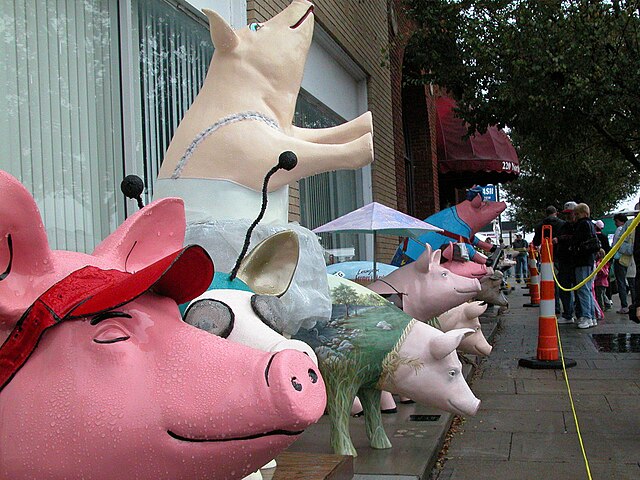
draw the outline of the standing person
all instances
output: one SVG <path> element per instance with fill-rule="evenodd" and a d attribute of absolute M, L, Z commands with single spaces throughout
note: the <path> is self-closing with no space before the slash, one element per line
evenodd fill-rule
<path fill-rule="evenodd" d="M 516 263 L 515 270 L 516 282 L 520 283 L 521 279 L 524 281 L 527 276 L 527 262 L 528 252 L 527 254 L 528 243 L 523 237 L 521 233 L 516 233 L 516 238 L 512 243 L 511 247 L 518 252 L 516 258 L 515 257 Z"/>
<path fill-rule="evenodd" d="M 603 233 L 604 226 L 604 222 L 601 220 L 595 220 L 594 223 L 596 234 L 600 242 L 601 246 L 605 253 L 605 255 L 608 254 L 611 249 L 610 243 L 607 235 Z M 604 307 L 601 303 L 600 307 L 605 311 L 610 310 L 613 304 L 611 299 L 610 288 L 610 283 L 607 278 L 606 287 L 602 294 L 602 299 L 604 302 Z M 609 277 L 612 273 L 610 270 L 611 265 L 609 262 L 606 267 Z"/>
<path fill-rule="evenodd" d="M 594 223 L 594 227 L 598 238 L 600 242 L 601 246 L 605 253 L 605 256 L 611 250 L 611 246 L 607 235 L 603 233 L 604 226 L 604 222 L 601 220 L 595 220 Z"/>
<path fill-rule="evenodd" d="M 575 268 L 574 267 L 576 285 L 583 282 L 594 270 L 596 252 L 600 251 L 600 246 L 598 241 L 593 223 L 590 217 L 590 210 L 588 205 L 584 203 L 579 203 L 574 210 L 576 220 L 572 245 L 572 255 Z M 591 279 L 576 291 L 576 299 L 580 307 L 580 317 L 578 321 L 577 327 L 581 329 L 592 327 L 597 325 L 595 313 L 595 303 L 592 291 L 593 285 L 593 279 Z M 596 243 L 592 243 L 594 239 Z M 597 244 L 597 248 L 593 245 Z"/>
<path fill-rule="evenodd" d="M 553 248 L 552 250 L 553 256 L 554 269 L 557 276 L 558 273 L 557 248 L 557 241 L 554 242 L 553 239 L 557 239 L 558 233 L 565 222 L 563 219 L 558 218 L 557 209 L 551 205 L 546 208 L 546 216 L 534 229 L 535 233 L 532 242 L 534 246 L 539 247 L 542 242 L 542 232 L 543 226 L 548 225 L 552 227 L 551 234 Z M 555 310 L 556 316 L 560 315 L 562 311 L 561 307 L 560 290 L 554 281 L 555 291 Z"/>
<path fill-rule="evenodd" d="M 636 265 L 640 265 L 640 227 L 636 227 L 634 234 L 634 242 L 633 255 L 634 261 Z M 630 319 L 637 323 L 640 323 L 640 304 L 633 304 L 629 310 L 629 315 Z M 636 297 L 640 290 L 640 269 L 636 268 L 635 288 L 636 292 Z M 637 302 L 638 298 L 636 298 L 636 302 Z M 638 205 L 635 206 L 638 208 Z"/>
<path fill-rule="evenodd" d="M 623 257 L 622 252 L 619 250 L 614 257 L 613 266 L 617 289 L 620 300 L 621 308 L 615 313 L 623 314 L 628 313 L 627 293 L 628 289 L 626 277 L 627 272 L 627 268 L 629 264 L 628 257 Z M 627 216 L 621 212 L 614 215 L 614 222 L 617 227 L 613 239 L 613 245 L 616 244 L 626 229 Z"/>
<path fill-rule="evenodd" d="M 609 264 L 605 263 L 596 275 L 594 283 L 595 284 L 596 298 L 601 310 L 604 312 L 609 309 L 606 299 L 606 290 L 609 285 Z M 596 267 L 599 267 L 602 263 L 605 254 L 605 250 L 601 249 L 596 256 Z"/>
<path fill-rule="evenodd" d="M 572 243 L 575 226 L 575 218 L 574 211 L 577 206 L 576 202 L 570 201 L 565 203 L 562 212 L 565 217 L 565 223 L 558 229 L 557 236 L 552 239 L 556 247 L 554 257 L 554 262 L 558 267 L 558 282 L 565 288 L 572 288 L 575 284 L 575 278 L 573 258 L 570 249 Z M 573 291 L 558 290 L 563 310 L 562 316 L 557 318 L 558 324 L 572 324 L 575 319 L 575 296 Z"/>

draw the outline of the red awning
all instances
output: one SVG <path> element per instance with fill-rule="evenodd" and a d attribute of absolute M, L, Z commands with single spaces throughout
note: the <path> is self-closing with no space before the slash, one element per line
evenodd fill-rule
<path fill-rule="evenodd" d="M 495 127 L 489 127 L 485 134 L 476 134 L 467 138 L 467 124 L 462 120 L 454 115 L 455 101 L 447 97 L 441 97 L 436 100 L 437 116 L 436 127 L 439 170 L 441 174 L 458 174 L 472 179 L 472 183 L 483 184 L 507 182 L 515 179 L 519 174 L 519 162 L 516 152 L 507 135 L 502 130 Z"/>

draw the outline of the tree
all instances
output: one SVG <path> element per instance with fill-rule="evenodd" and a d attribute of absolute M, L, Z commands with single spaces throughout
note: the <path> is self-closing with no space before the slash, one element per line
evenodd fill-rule
<path fill-rule="evenodd" d="M 534 3 L 523 0 L 406 0 L 407 11 L 419 26 L 409 41 L 408 71 L 422 72 L 413 81 L 435 83 L 451 92 L 458 102 L 458 114 L 470 124 L 470 131 L 484 132 L 489 125 L 507 126 L 524 141 L 544 146 L 542 154 L 546 156 L 546 149 L 556 150 L 549 156 L 571 162 L 579 153 L 609 167 L 625 160 L 640 173 L 640 10 L 637 1 L 549 0 Z M 547 176 L 548 172 L 538 165 L 531 170 Z M 536 163 L 540 156 L 529 155 L 529 160 Z"/>
<path fill-rule="evenodd" d="M 331 290 L 331 294 L 333 303 L 340 305 L 345 305 L 346 309 L 346 318 L 349 318 L 349 305 L 353 305 L 357 303 L 358 297 L 358 292 L 352 287 L 346 284 L 341 284 Z"/>
<path fill-rule="evenodd" d="M 508 212 L 517 223 L 530 231 L 541 219 L 547 206 L 553 205 L 560 209 L 566 201 L 584 202 L 590 206 L 592 217 L 596 218 L 613 209 L 620 199 L 625 198 L 635 191 L 640 181 L 640 176 L 629 163 L 623 161 L 611 162 L 601 161 L 607 155 L 596 150 L 580 152 L 566 152 L 558 148 L 544 148 L 531 141 L 525 141 L 514 135 L 513 140 L 519 152 L 521 172 L 518 180 L 504 185 L 503 189 L 511 206 Z"/>

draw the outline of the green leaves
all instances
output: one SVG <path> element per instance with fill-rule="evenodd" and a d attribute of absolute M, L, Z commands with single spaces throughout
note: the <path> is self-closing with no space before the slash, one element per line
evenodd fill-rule
<path fill-rule="evenodd" d="M 527 2 L 523 0 L 464 1 L 460 0 L 406 0 L 409 11 L 420 27 L 410 40 L 407 56 L 414 72 L 429 72 L 415 80 L 433 82 L 452 92 L 458 103 L 458 114 L 469 123 L 471 131 L 483 131 L 491 124 L 509 127 L 521 160 L 522 173 L 519 179 L 505 187 L 515 207 L 513 212 L 521 223 L 530 227 L 536 223 L 547 205 L 560 206 L 568 200 L 583 201 L 589 204 L 595 216 L 613 209 L 617 202 L 637 190 L 640 180 L 640 16 L 637 1 L 596 2 L 589 0 Z"/>

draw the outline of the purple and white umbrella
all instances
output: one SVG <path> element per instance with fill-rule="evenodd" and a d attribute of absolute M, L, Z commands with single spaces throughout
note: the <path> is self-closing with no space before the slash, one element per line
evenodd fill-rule
<path fill-rule="evenodd" d="M 441 228 L 435 226 L 376 202 L 373 202 L 314 229 L 314 233 L 332 232 L 351 233 L 372 233 L 374 241 L 374 256 L 373 260 L 374 280 L 376 279 L 376 264 L 375 251 L 377 234 L 384 234 L 416 238 L 428 231 L 442 232 Z"/>

